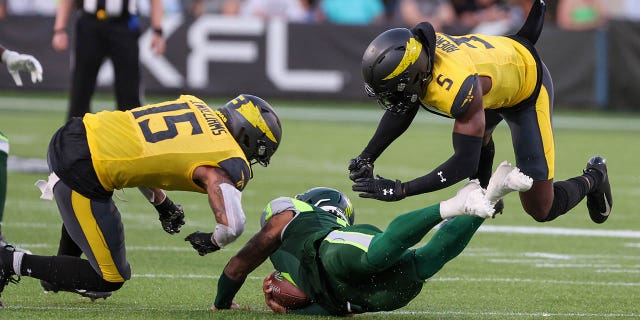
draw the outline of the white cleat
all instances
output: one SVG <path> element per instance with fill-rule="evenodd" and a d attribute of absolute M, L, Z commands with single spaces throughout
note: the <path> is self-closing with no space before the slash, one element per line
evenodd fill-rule
<path fill-rule="evenodd" d="M 468 182 L 459 190 L 453 198 L 440 202 L 440 216 L 444 219 L 462 215 L 476 216 L 484 218 L 492 217 L 495 211 L 493 205 L 489 203 L 485 196 L 485 191 L 479 184 L 477 179 Z"/>
<path fill-rule="evenodd" d="M 485 196 L 489 201 L 490 203 L 494 204 L 499 200 L 509 193 L 516 191 L 521 192 L 527 191 L 531 188 L 533 181 L 530 177 L 522 173 L 518 168 L 513 166 L 506 161 L 503 161 L 494 172 L 488 184 L 486 191 Z"/>

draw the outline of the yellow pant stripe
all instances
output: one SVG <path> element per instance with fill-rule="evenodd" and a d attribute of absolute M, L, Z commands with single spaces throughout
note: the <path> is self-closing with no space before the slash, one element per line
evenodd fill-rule
<path fill-rule="evenodd" d="M 545 86 L 541 86 L 540 93 L 536 103 L 536 112 L 540 131 L 542 139 L 542 144 L 548 168 L 548 179 L 553 179 L 554 175 L 555 149 L 554 141 L 551 124 L 551 117 L 549 104 L 550 102 L 548 92 Z"/>
<path fill-rule="evenodd" d="M 71 200 L 73 209 L 79 222 L 81 228 L 87 240 L 92 252 L 98 263 L 104 280 L 111 282 L 123 282 L 125 281 L 117 269 L 114 262 L 101 230 L 98 225 L 92 213 L 89 199 L 72 190 Z"/>

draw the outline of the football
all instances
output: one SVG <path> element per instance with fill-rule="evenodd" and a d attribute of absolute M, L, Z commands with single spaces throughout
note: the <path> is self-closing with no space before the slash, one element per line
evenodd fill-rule
<path fill-rule="evenodd" d="M 304 292 L 284 277 L 282 275 L 279 271 L 275 271 L 265 278 L 265 282 L 271 280 L 270 286 L 272 290 L 272 297 L 277 303 L 286 308 L 294 309 L 302 307 L 310 303 L 310 301 Z"/>

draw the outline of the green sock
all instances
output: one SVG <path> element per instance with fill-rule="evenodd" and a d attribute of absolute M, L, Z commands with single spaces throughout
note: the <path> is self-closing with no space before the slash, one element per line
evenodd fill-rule
<path fill-rule="evenodd" d="M 4 208 L 6 196 L 7 186 L 7 161 L 8 155 L 6 152 L 0 151 L 0 227 L 1 227 L 3 219 Z M 4 138 L 0 133 L 0 139 Z"/>
<path fill-rule="evenodd" d="M 484 221 L 484 218 L 469 216 L 458 216 L 445 223 L 433 236 L 427 244 L 416 250 L 416 268 L 421 279 L 428 279 L 440 270 L 446 263 L 460 254 L 467 245 L 475 232 Z"/>
<path fill-rule="evenodd" d="M 368 250 L 367 257 L 369 262 L 378 267 L 383 268 L 393 264 L 404 254 L 405 250 L 410 248 L 422 240 L 427 233 L 435 226 L 442 221 L 439 211 L 439 203 L 428 207 L 403 214 L 392 220 L 384 232 L 376 235 L 372 240 Z"/>

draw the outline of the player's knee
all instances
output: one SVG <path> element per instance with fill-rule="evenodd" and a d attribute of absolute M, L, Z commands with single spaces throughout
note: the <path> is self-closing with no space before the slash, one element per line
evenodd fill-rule
<path fill-rule="evenodd" d="M 97 290 L 93 290 L 95 291 L 104 292 L 111 292 L 119 290 L 123 285 L 126 281 L 118 282 L 111 282 L 104 280 L 103 280 L 100 286 Z"/>
<path fill-rule="evenodd" d="M 525 208 L 525 210 L 535 221 L 540 222 L 544 222 L 548 221 L 548 216 L 549 211 L 539 207 L 533 207 L 535 208 L 528 207 L 530 208 Z"/>

